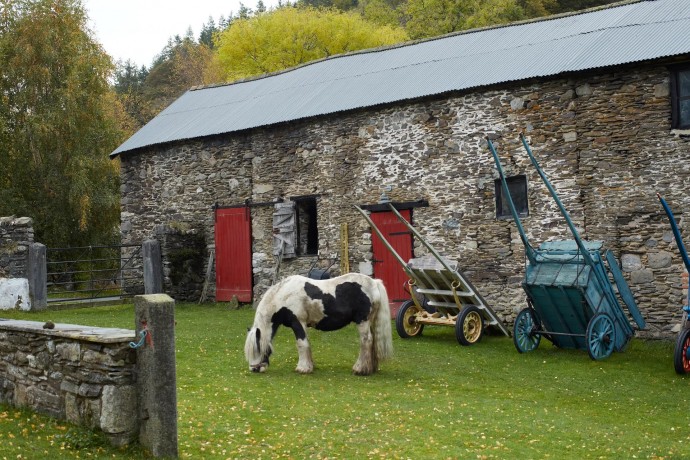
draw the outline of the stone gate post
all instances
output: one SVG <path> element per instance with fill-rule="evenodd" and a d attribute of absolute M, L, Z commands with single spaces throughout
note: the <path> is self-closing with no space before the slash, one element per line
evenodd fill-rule
<path fill-rule="evenodd" d="M 27 271 L 27 275 L 29 287 L 29 294 L 31 301 L 31 310 L 43 310 L 47 308 L 47 271 L 46 246 L 39 243 L 33 243 L 29 245 Z"/>
<path fill-rule="evenodd" d="M 163 292 L 163 274 L 161 252 L 160 243 L 156 240 L 147 240 L 143 242 L 142 248 L 144 275 L 144 282 L 145 294 L 157 294 Z"/>
<path fill-rule="evenodd" d="M 155 457 L 178 457 L 177 412 L 174 319 L 174 300 L 166 294 L 154 294 L 134 296 L 137 345 L 137 369 L 138 373 L 137 384 L 140 422 L 139 439 L 141 445 Z"/>

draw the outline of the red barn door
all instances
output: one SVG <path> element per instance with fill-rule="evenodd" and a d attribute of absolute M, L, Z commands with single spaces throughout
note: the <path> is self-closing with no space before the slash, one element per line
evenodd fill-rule
<path fill-rule="evenodd" d="M 238 207 L 234 208 L 216 208 L 215 225 L 216 269 L 216 301 L 230 301 L 234 295 L 241 302 L 252 302 L 252 256 L 250 211 L 248 207 Z"/>
<path fill-rule="evenodd" d="M 394 317 L 400 304 L 411 297 L 404 287 L 409 278 L 397 260 L 382 242 L 376 233 L 372 233 L 372 243 L 374 276 L 382 280 L 387 290 L 391 306 L 391 311 Z M 406 262 L 412 258 L 412 233 L 398 219 L 392 212 L 372 212 L 370 217 L 376 226 L 399 255 Z M 409 223 L 411 216 L 410 209 L 398 211 Z"/>

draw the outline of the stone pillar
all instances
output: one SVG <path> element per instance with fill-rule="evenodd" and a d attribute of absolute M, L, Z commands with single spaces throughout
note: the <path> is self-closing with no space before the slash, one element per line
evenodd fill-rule
<path fill-rule="evenodd" d="M 46 246 L 39 243 L 33 243 L 29 246 L 27 276 L 29 283 L 29 294 L 31 301 L 31 309 L 37 311 L 47 309 L 47 273 Z"/>
<path fill-rule="evenodd" d="M 141 331 L 145 330 L 146 334 L 141 345 L 137 347 L 137 385 L 140 423 L 139 438 L 140 445 L 155 457 L 178 457 L 177 413 L 174 320 L 174 300 L 165 294 L 153 294 L 134 296 L 136 331 L 137 341 L 141 336 Z"/>
<path fill-rule="evenodd" d="M 163 292 L 163 275 L 161 254 L 160 243 L 156 240 L 144 240 L 142 249 L 143 255 L 144 280 L 145 294 L 158 294 Z"/>

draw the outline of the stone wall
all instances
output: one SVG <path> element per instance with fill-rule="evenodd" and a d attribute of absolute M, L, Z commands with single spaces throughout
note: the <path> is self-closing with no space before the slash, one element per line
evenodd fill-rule
<path fill-rule="evenodd" d="M 25 407 L 50 416 L 103 431 L 115 445 L 123 445 L 138 437 L 138 412 L 135 379 L 136 352 L 127 344 L 135 338 L 134 331 L 56 324 L 50 329 L 44 328 L 48 324 L 32 321 L 0 320 L 0 402 L 19 407 Z"/>
<path fill-rule="evenodd" d="M 12 216 L 8 217 L 0 217 L 0 278 L 4 277 L 11 278 L 27 278 L 27 268 L 29 245 L 34 242 L 33 222 L 31 218 L 25 217 L 18 218 Z"/>
<path fill-rule="evenodd" d="M 232 134 L 162 146 L 122 155 L 122 242 L 139 241 L 151 237 L 157 226 L 172 221 L 192 222 L 201 227 L 208 246 L 213 244 L 213 206 L 272 201 L 279 197 L 318 195 L 319 251 L 323 259 L 339 253 L 340 224 L 349 225 L 349 263 L 354 271 L 368 271 L 372 258 L 370 229 L 352 205 L 377 203 L 384 186 L 393 186 L 388 194 L 393 201 L 428 200 L 429 207 L 414 209 L 413 221 L 437 250 L 460 261 L 460 265 L 500 317 L 510 323 L 526 301 L 520 285 L 524 275 L 524 250 L 513 221 L 496 219 L 494 184 L 497 174 L 484 137 L 492 137 L 508 175 L 526 174 L 530 214 L 522 221 L 531 242 L 536 245 L 546 240 L 571 238 L 562 217 L 528 159 L 517 136 L 523 130 L 532 143 L 533 150 L 585 239 L 602 241 L 622 261 L 624 273 L 649 325 L 647 334 L 668 337 L 681 318 L 683 266 L 672 239 L 670 227 L 654 192 L 662 192 L 678 215 L 682 232 L 690 232 L 690 222 L 682 213 L 690 205 L 689 182 L 690 139 L 670 130 L 669 74 L 664 64 L 639 64 L 619 68 L 510 84 L 407 103 L 334 115 Z M 255 298 L 264 291 L 276 266 L 272 253 L 272 207 L 251 207 Z M 300 257 L 284 262 L 280 274 L 305 273 L 314 258 Z M 417 243 L 414 256 L 423 255 L 424 249 Z"/>

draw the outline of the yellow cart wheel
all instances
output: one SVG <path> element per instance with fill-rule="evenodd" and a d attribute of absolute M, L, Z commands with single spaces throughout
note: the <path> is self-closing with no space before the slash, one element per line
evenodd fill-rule
<path fill-rule="evenodd" d="M 467 306 L 461 310 L 457 317 L 455 327 L 456 338 L 459 343 L 464 346 L 469 346 L 479 341 L 483 333 L 483 320 L 479 309 L 474 306 Z"/>
<path fill-rule="evenodd" d="M 396 318 L 396 329 L 400 338 L 408 338 L 421 335 L 424 325 L 417 322 L 415 317 L 423 311 L 411 300 L 408 300 L 403 303 L 398 311 Z"/>

